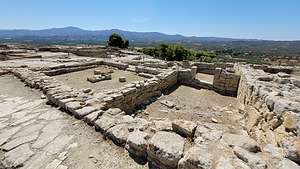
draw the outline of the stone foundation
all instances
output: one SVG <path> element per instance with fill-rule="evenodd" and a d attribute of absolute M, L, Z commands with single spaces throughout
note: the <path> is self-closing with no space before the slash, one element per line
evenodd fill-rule
<path fill-rule="evenodd" d="M 225 95 L 236 96 L 237 94 L 238 88 L 239 86 L 240 76 L 236 74 L 225 69 L 220 68 L 216 68 L 214 76 L 213 85 L 214 90 Z"/>

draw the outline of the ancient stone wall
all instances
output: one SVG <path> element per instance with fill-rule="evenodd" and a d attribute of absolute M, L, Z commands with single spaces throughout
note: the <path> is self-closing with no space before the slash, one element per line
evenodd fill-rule
<path fill-rule="evenodd" d="M 137 106 L 143 103 L 149 101 L 147 100 L 153 97 L 158 96 L 159 96 L 166 90 L 167 90 L 172 87 L 177 83 L 177 72 L 175 71 L 171 71 L 169 72 L 160 74 L 151 79 L 148 79 L 143 81 L 133 82 L 129 84 L 128 84 L 121 88 L 113 91 L 110 91 L 106 93 L 109 97 L 111 97 L 109 104 L 108 102 L 108 107 L 116 107 L 126 111 L 130 111 L 132 110 Z"/>
<path fill-rule="evenodd" d="M 240 76 L 236 74 L 225 69 L 220 68 L 216 68 L 214 76 L 213 85 L 214 90 L 220 93 L 227 95 L 236 96 L 237 94 L 238 88 L 239 86 Z"/>
<path fill-rule="evenodd" d="M 135 68 L 135 72 L 138 73 L 145 73 L 155 75 L 157 75 L 163 72 L 163 71 L 157 68 L 154 68 L 142 66 L 136 66 Z"/>
<path fill-rule="evenodd" d="M 266 107 L 256 103 L 261 99 L 266 99 L 267 95 L 263 98 L 256 90 L 256 85 L 254 82 L 261 80 L 270 80 L 270 77 L 259 77 L 259 80 L 252 78 L 256 77 L 254 71 L 243 67 L 236 67 L 242 76 L 239 93 L 239 99 L 250 109 L 245 108 L 248 130 L 253 137 L 262 142 L 264 138 L 268 136 L 268 132 L 277 141 L 277 138 L 289 139 L 294 144 L 277 144 L 267 150 L 261 148 L 257 142 L 249 137 L 242 131 L 236 131 L 232 133 L 231 125 L 202 122 L 198 124 L 190 121 L 180 120 L 148 120 L 127 115 L 121 109 L 110 107 L 118 105 L 127 104 L 129 99 L 140 99 L 141 101 L 152 95 L 147 94 L 155 91 L 161 91 L 177 83 L 180 71 L 171 71 L 160 74 L 152 79 L 132 83 L 127 85 L 123 88 L 105 93 L 92 93 L 82 90 L 77 90 L 67 86 L 51 77 L 45 75 L 39 72 L 35 72 L 25 68 L 11 69 L 5 69 L 21 79 L 24 83 L 33 88 L 41 89 L 51 102 L 92 126 L 114 142 L 116 145 L 123 146 L 132 154 L 140 158 L 144 158 L 149 162 L 149 166 L 158 166 L 161 168 L 180 169 L 193 168 L 197 169 L 206 168 L 272 168 L 276 169 L 291 168 L 298 168 L 298 165 L 288 159 L 299 163 L 299 142 L 293 142 L 298 130 L 293 130 L 290 120 L 294 120 L 294 118 L 286 118 L 282 123 L 278 123 L 279 110 L 288 110 L 299 114 L 298 107 L 300 106 L 289 104 L 280 109 L 275 101 L 273 108 L 274 114 L 270 114 L 263 108 L 266 108 L 273 103 L 262 103 L 268 106 Z M 277 145 L 288 146 L 287 159 L 277 152 L 276 147 Z M 289 84 L 293 84 L 297 83 L 293 79 L 289 79 Z M 134 94 L 138 89 L 143 96 Z M 294 100 L 300 91 L 293 89 L 296 94 Z M 281 77 L 285 75 L 280 74 L 275 76 Z M 280 95 L 287 96 L 286 92 Z M 135 100 L 137 104 L 140 100 Z M 252 108 L 256 111 L 251 112 Z M 180 73 L 186 73 L 186 70 Z M 264 91 L 265 94 L 269 93 Z"/>
<path fill-rule="evenodd" d="M 103 61 L 103 64 L 106 65 L 110 66 L 115 67 L 122 70 L 126 70 L 129 66 L 128 64 L 118 62 L 112 61 Z"/>
<path fill-rule="evenodd" d="M 229 68 L 233 68 L 234 65 L 230 63 L 212 63 L 198 62 L 194 62 L 190 65 L 192 66 L 196 66 L 197 67 L 197 71 L 198 73 L 202 73 L 214 75 L 215 73 L 215 69 L 218 68 L 222 68 L 224 69 Z"/>
<path fill-rule="evenodd" d="M 255 69 L 259 69 L 263 70 L 268 73 L 277 74 L 275 73 L 283 72 L 289 74 L 291 74 L 293 71 L 293 67 L 289 66 L 277 66 L 261 65 L 253 65 L 251 66 Z"/>
<path fill-rule="evenodd" d="M 236 65 L 235 68 L 241 75 L 238 93 L 238 100 L 243 106 L 242 110 L 245 114 L 247 132 L 260 143 L 265 144 L 272 144 L 285 149 L 286 153 L 286 157 L 299 163 L 300 151 L 299 147 L 300 143 L 300 105 L 299 101 L 300 91 L 299 85 L 300 81 L 290 77 L 290 75 L 283 73 L 273 74 L 267 73 L 262 70 L 254 69 L 247 65 Z"/>

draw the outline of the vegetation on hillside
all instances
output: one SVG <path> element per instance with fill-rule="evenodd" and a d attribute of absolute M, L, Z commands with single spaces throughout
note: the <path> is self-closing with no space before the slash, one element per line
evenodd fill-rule
<path fill-rule="evenodd" d="M 141 49 L 140 52 L 163 60 L 172 61 L 181 61 L 186 60 L 195 61 L 193 60 L 208 62 L 212 62 L 216 60 L 216 54 L 212 52 L 204 51 L 197 51 L 189 49 L 186 48 L 181 45 L 175 44 L 170 45 L 166 44 L 160 44 L 159 46 L 155 47 L 150 47 Z"/>
<path fill-rule="evenodd" d="M 126 39 L 122 40 L 124 39 L 119 35 L 115 33 L 114 33 L 110 35 L 108 42 L 108 46 L 115 47 L 124 48 L 128 48 L 129 46 L 129 41 Z"/>

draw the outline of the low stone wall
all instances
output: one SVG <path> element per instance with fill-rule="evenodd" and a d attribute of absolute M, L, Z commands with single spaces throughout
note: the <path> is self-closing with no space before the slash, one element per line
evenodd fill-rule
<path fill-rule="evenodd" d="M 80 71 L 88 69 L 96 68 L 98 66 L 96 65 L 92 66 L 85 66 L 81 67 L 67 68 L 62 68 L 54 70 L 46 71 L 42 72 L 49 76 L 54 76 L 68 73 Z"/>
<path fill-rule="evenodd" d="M 145 73 L 155 75 L 157 75 L 163 72 L 164 71 L 159 70 L 161 69 L 156 68 L 152 68 L 141 66 L 136 66 L 135 68 L 135 72 L 138 73 Z"/>
<path fill-rule="evenodd" d="M 216 68 L 214 76 L 213 85 L 214 90 L 225 95 L 236 96 L 237 94 L 238 88 L 239 86 L 240 76 L 234 73 L 221 68 Z"/>
<path fill-rule="evenodd" d="M 224 69 L 229 68 L 233 68 L 234 64 L 230 63 L 212 63 L 198 62 L 195 62 L 191 63 L 191 66 L 196 66 L 197 68 L 197 72 L 199 73 L 203 73 L 213 75 L 215 74 L 215 69 L 218 68 L 222 68 Z"/>
<path fill-rule="evenodd" d="M 300 163 L 300 122 L 300 104 L 299 100 L 300 92 L 300 81 L 291 77 L 287 74 L 283 73 L 273 74 L 267 73 L 262 70 L 253 69 L 248 65 L 236 65 L 235 68 L 237 72 L 241 74 L 241 78 L 238 93 L 238 101 L 244 106 L 242 110 L 244 111 L 246 119 L 246 127 L 250 135 L 260 143 L 265 144 L 272 144 L 286 149 L 286 157 L 296 162 Z"/>
<path fill-rule="evenodd" d="M 124 63 L 135 66 L 141 66 L 154 68 L 167 69 L 169 68 L 167 67 L 169 67 L 167 62 L 162 62 L 164 61 L 159 62 L 155 61 L 149 61 L 133 60 L 126 60 L 128 61 L 123 61 Z"/>
<path fill-rule="evenodd" d="M 277 74 L 275 73 L 283 72 L 289 74 L 291 74 L 293 71 L 293 67 L 287 66 L 277 66 L 261 65 L 253 65 L 251 66 L 255 69 L 261 69 L 268 73 Z"/>
<path fill-rule="evenodd" d="M 127 64 L 118 62 L 110 61 L 103 61 L 103 64 L 106 65 L 110 66 L 115 67 L 121 70 L 125 70 L 130 66 Z"/>
<path fill-rule="evenodd" d="M 129 111 L 134 110 L 135 107 L 143 103 L 148 100 L 148 99 L 156 96 L 160 96 L 165 90 L 167 90 L 177 84 L 177 72 L 175 71 L 171 71 L 169 72 L 160 74 L 151 79 L 149 79 L 142 81 L 134 82 L 130 83 L 119 89 L 112 91 L 107 92 L 106 95 L 110 96 L 111 97 L 110 101 L 107 106 L 110 107 L 116 107 L 126 111 Z"/>
<path fill-rule="evenodd" d="M 137 82 L 129 84 L 119 90 L 106 93 L 97 93 L 93 94 L 83 90 L 77 90 L 67 86 L 44 74 L 26 69 L 7 69 L 6 71 L 10 72 L 21 79 L 24 83 L 33 88 L 41 89 L 52 103 L 72 114 L 77 118 L 83 120 L 90 125 L 95 126 L 96 131 L 100 131 L 106 137 L 110 139 L 118 146 L 124 146 L 127 151 L 136 157 L 147 160 L 150 166 L 172 169 L 183 169 L 192 168 L 196 169 L 211 168 L 267 168 L 282 169 L 285 167 L 299 169 L 298 165 L 290 160 L 291 159 L 295 161 L 299 160 L 295 150 L 286 158 L 277 152 L 276 147 L 267 146 L 263 148 L 254 140 L 247 136 L 243 130 L 236 130 L 233 135 L 231 125 L 202 122 L 198 124 L 190 121 L 180 120 L 158 120 L 148 121 L 144 119 L 131 117 L 118 108 L 108 108 L 115 105 L 110 102 L 119 102 L 119 100 L 125 100 L 126 91 L 128 95 L 135 90 L 139 90 L 147 96 L 146 90 L 163 90 L 177 83 L 178 71 L 172 71 L 159 74 L 155 78 L 141 82 Z M 251 81 L 251 76 L 240 67 L 242 75 L 245 73 L 246 79 L 239 86 L 248 85 Z M 263 124 L 259 130 L 267 129 Z M 243 98 L 244 91 L 238 95 Z M 265 120 L 265 118 L 259 118 L 259 120 Z M 248 106 L 250 102 L 245 102 Z M 249 120 L 247 124 L 252 124 Z M 276 127 L 276 125 L 271 126 Z M 285 138 L 290 139 L 290 137 Z"/>

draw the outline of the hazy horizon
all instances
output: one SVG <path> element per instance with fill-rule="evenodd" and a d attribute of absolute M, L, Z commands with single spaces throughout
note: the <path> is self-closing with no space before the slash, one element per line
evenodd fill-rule
<path fill-rule="evenodd" d="M 16 0 L 0 1 L 0 29 L 22 29 L 37 30 L 72 26 L 87 30 L 103 30 L 118 29 L 126 31 L 143 32 L 158 32 L 173 35 L 178 34 L 186 36 L 209 37 L 218 37 L 244 39 L 285 40 L 300 40 L 300 10 L 297 9 L 300 5 L 300 1 L 296 0 L 289 0 L 285 1 L 277 0 L 243 0 L 239 1 L 233 0 L 224 1 L 214 0 L 190 0 L 188 1 L 176 0 L 170 2 L 165 0 L 154 0 L 150 1 L 142 0 L 133 0 L 126 2 L 119 0 L 113 0 L 109 1 L 103 0 L 79 0 L 75 2 L 70 0 L 44 0 L 46 1 L 32 0 L 20 1 Z"/>

